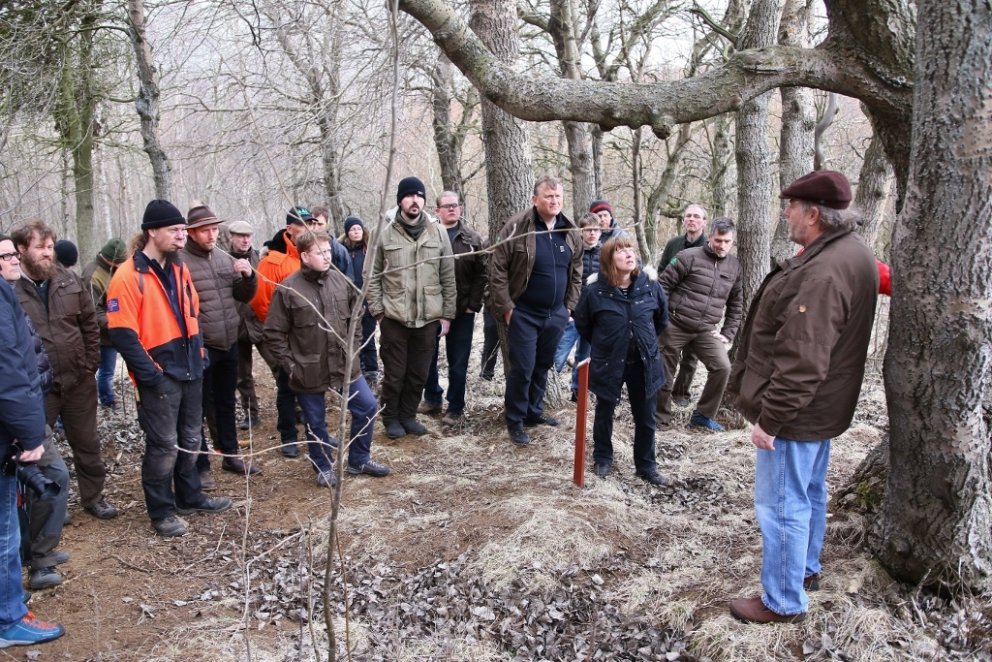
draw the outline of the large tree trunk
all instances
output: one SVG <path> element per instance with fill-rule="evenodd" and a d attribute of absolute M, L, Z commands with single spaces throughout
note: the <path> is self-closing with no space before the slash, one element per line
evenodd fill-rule
<path fill-rule="evenodd" d="M 171 167 L 158 136 L 160 92 L 158 84 L 158 73 L 155 67 L 151 47 L 145 37 L 145 16 L 143 0 L 128 0 L 128 12 L 130 23 L 127 31 L 135 54 L 139 83 L 139 88 L 135 104 L 140 120 L 140 130 L 144 145 L 144 151 L 148 154 L 152 167 L 157 198 L 166 199 L 171 198 Z"/>
<path fill-rule="evenodd" d="M 732 205 L 733 183 L 731 176 L 733 162 L 732 155 L 731 121 L 732 117 L 729 113 L 716 116 L 713 121 L 713 144 L 710 162 L 710 187 L 712 191 L 712 202 L 710 212 L 711 217 L 728 215 L 736 205 Z"/>
<path fill-rule="evenodd" d="M 435 146 L 438 154 L 443 189 L 457 193 L 462 197 L 462 181 L 461 163 L 463 136 L 458 135 L 452 115 L 453 88 L 454 68 L 442 53 L 432 73 L 431 103 L 432 107 L 432 122 Z"/>
<path fill-rule="evenodd" d="M 891 464 L 880 527 L 873 545 L 883 565 L 898 579 L 992 591 L 992 483 L 990 473 L 992 445 L 988 416 L 983 406 L 992 386 L 992 255 L 992 177 L 992 122 L 992 5 L 982 0 L 922 0 L 919 5 L 912 142 L 908 194 L 893 241 L 894 276 L 897 284 L 890 314 L 890 338 L 884 373 L 890 420 Z"/>
<path fill-rule="evenodd" d="M 863 221 L 859 231 L 867 242 L 881 257 L 887 254 L 886 246 L 879 246 L 879 234 L 887 234 L 887 228 L 892 226 L 883 219 L 887 205 L 893 173 L 891 165 L 885 155 L 881 139 L 873 134 L 863 161 L 854 203 L 863 213 Z"/>
<path fill-rule="evenodd" d="M 769 268 L 770 260 L 770 215 L 772 180 L 771 172 L 772 152 L 768 140 L 769 130 L 768 105 L 772 92 L 766 92 L 744 103 L 737 114 L 736 159 L 738 174 L 738 256 L 742 264 L 744 305 L 746 310 Z M 740 44 L 742 48 L 762 48 L 775 43 L 783 0 L 761 0 L 754 5 Z"/>

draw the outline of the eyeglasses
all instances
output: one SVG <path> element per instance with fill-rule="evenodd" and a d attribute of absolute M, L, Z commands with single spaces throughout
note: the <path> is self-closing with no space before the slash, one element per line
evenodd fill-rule
<path fill-rule="evenodd" d="M 439 204 L 438 209 L 447 210 L 453 210 L 458 209 L 462 206 L 461 205 L 457 203 L 453 204 L 448 204 L 440 205 Z"/>
<path fill-rule="evenodd" d="M 10 253 L 6 253 L 0 254 L 0 260 L 5 261 L 3 262 L 8 262 L 17 257 L 19 257 L 19 252 L 12 252 Z"/>

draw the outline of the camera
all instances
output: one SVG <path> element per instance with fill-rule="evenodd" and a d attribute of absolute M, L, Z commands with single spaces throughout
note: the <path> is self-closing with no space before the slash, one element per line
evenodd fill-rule
<path fill-rule="evenodd" d="M 19 444 L 14 443 L 0 465 L 0 472 L 9 476 L 16 476 L 17 480 L 25 485 L 40 499 L 50 499 L 60 493 L 61 486 L 45 476 L 34 462 L 28 463 L 19 462 L 16 458 L 22 451 Z"/>

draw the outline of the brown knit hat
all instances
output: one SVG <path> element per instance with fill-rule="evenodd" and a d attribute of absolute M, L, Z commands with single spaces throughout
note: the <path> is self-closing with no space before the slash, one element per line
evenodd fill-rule
<path fill-rule="evenodd" d="M 784 199 L 800 199 L 836 209 L 846 209 L 850 204 L 853 198 L 850 185 L 846 177 L 840 172 L 828 170 L 821 170 L 812 172 L 795 180 L 781 192 L 779 198 Z"/>
<path fill-rule="evenodd" d="M 218 224 L 221 222 L 207 205 L 199 201 L 195 201 L 187 213 L 187 217 L 188 229 L 194 229 L 211 225 Z"/>

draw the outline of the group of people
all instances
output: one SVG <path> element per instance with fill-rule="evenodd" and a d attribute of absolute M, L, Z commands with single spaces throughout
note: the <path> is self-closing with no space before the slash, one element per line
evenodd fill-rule
<path fill-rule="evenodd" d="M 262 254 L 253 246 L 253 227 L 242 220 L 225 224 L 206 204 L 195 202 L 185 215 L 165 199 L 149 202 L 132 246 L 112 238 L 79 276 L 55 261 L 55 231 L 38 219 L 25 223 L 0 241 L 0 302 L 12 312 L 4 316 L 2 344 L 12 367 L 2 375 L 2 451 L 38 467 L 56 486 L 53 496 L 28 493 L 25 556 L 30 588 L 47 588 L 63 581 L 55 567 L 69 558 L 57 548 L 65 518 L 66 467 L 52 441 L 51 428 L 59 421 L 72 450 L 83 510 L 103 520 L 118 514 L 102 494 L 106 473 L 96 432 L 97 406 L 117 407 L 111 381 L 119 352 L 136 387 L 137 415 L 147 440 L 140 473 L 149 517 L 159 536 L 183 536 L 187 525 L 178 515 L 228 510 L 232 500 L 205 494 L 213 488 L 205 426 L 225 471 L 249 477 L 261 472 L 257 462 L 240 454 L 237 430 L 260 424 L 251 357 L 256 348 L 275 376 L 281 454 L 298 457 L 298 417 L 304 423 L 307 452 L 319 486 L 334 487 L 338 441 L 326 428 L 327 397 L 351 414 L 346 473 L 385 477 L 391 469 L 371 456 L 376 417 L 390 440 L 429 432 L 416 414 L 443 412 L 442 432 L 458 429 L 465 416 L 465 386 L 476 314 L 487 312 L 482 377 L 491 379 L 496 351 L 488 332 L 502 323 L 507 337 L 504 417 L 510 442 L 523 448 L 531 443 L 528 428 L 560 424 L 543 409 L 549 369 L 561 370 L 577 341 L 576 361 L 591 359 L 590 390 L 595 396 L 593 471 L 605 479 L 613 469 L 613 418 L 624 384 L 634 419 L 635 474 L 652 485 L 668 485 L 655 460 L 655 428 L 671 425 L 673 401 L 684 406 L 697 358 L 707 367 L 706 385 L 690 417 L 690 426 L 721 431 L 716 415 L 728 383 L 734 403 L 752 423 L 757 456 L 756 506 L 765 544 L 762 597 L 731 602 L 734 616 L 756 622 L 794 621 L 807 610 L 805 591 L 816 587 L 825 522 L 825 475 L 831 438 L 849 426 L 863 373 L 878 277 L 874 257 L 855 234 L 849 183 L 840 174 L 821 170 L 798 180 L 782 192 L 791 238 L 804 249 L 769 274 L 744 321 L 741 266 L 731 253 L 736 231 L 730 218 L 715 218 L 706 232 L 706 210 L 695 203 L 684 210 L 684 233 L 668 242 L 657 269 L 642 264 L 633 236 L 618 227 L 608 200 L 596 200 L 576 225 L 563 214 L 563 183 L 550 176 L 536 180 L 530 205 L 505 223 L 492 246 L 466 223 L 459 194 L 445 190 L 435 200 L 436 219 L 426 211 L 426 188 L 416 176 L 399 181 L 395 209 L 373 243 L 359 217 L 349 216 L 339 239 L 327 233 L 328 210 L 295 206 Z M 58 636 L 62 629 L 23 614 L 13 476 L 0 478 L 6 505 L 0 523 L 7 531 L 7 598 L 0 608 L 0 646 Z M 446 339 L 447 409 L 438 368 L 440 338 Z M 727 353 L 744 322 L 735 364 Z"/>

